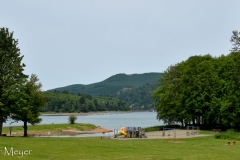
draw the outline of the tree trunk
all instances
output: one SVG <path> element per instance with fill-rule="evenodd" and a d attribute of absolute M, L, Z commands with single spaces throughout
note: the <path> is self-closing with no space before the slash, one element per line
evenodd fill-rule
<path fill-rule="evenodd" d="M 201 123 L 200 122 L 200 116 L 197 116 L 197 124 L 199 127 Z"/>
<path fill-rule="evenodd" d="M 184 124 L 184 120 L 181 120 L 181 125 L 183 128 Z"/>
<path fill-rule="evenodd" d="M 23 126 L 24 130 L 24 137 L 25 137 L 29 136 L 27 134 L 27 121 L 24 121 L 24 128 Z"/>
<path fill-rule="evenodd" d="M 2 132 L 3 122 L 3 118 L 0 118 L 0 136 L 2 136 Z"/>
<path fill-rule="evenodd" d="M 192 118 L 192 125 L 195 125 L 195 118 Z"/>
<path fill-rule="evenodd" d="M 219 124 L 222 124 L 222 118 L 220 114 L 219 117 Z"/>
<path fill-rule="evenodd" d="M 0 111 L 0 136 L 2 136 L 2 132 L 3 122 L 3 112 L 1 108 Z"/>

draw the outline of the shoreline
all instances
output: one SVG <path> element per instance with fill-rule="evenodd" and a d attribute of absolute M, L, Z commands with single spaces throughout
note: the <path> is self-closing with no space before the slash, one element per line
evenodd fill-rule
<path fill-rule="evenodd" d="M 41 113 L 40 116 L 68 116 L 73 114 L 73 115 L 77 116 L 81 116 L 96 115 L 100 115 L 113 114 L 117 114 L 115 113 L 120 114 L 128 113 L 139 112 L 150 112 L 146 110 L 147 111 L 100 111 L 92 112 L 88 112 L 84 113 L 86 112 L 72 113 Z"/>

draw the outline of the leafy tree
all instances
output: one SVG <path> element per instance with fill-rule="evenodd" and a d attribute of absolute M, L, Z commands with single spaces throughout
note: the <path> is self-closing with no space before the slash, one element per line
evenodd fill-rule
<path fill-rule="evenodd" d="M 157 112 L 158 112 L 157 117 L 158 119 L 162 119 L 165 123 L 170 124 L 176 122 L 181 122 L 183 126 L 184 121 L 188 122 L 190 118 L 189 117 L 186 113 L 186 109 L 184 109 L 181 102 L 182 98 L 182 92 L 181 71 L 181 64 L 176 64 L 178 65 L 170 66 L 168 67 L 163 76 L 159 81 L 162 85 L 156 89 L 153 95 L 153 97 L 155 104 Z"/>
<path fill-rule="evenodd" d="M 212 79 L 213 77 L 214 66 L 212 65 L 213 63 L 213 59 L 210 55 L 207 55 L 203 56 L 194 56 L 190 57 L 187 61 L 183 62 L 183 69 L 181 73 L 182 75 L 182 98 L 181 103 L 184 104 L 184 108 L 188 114 L 189 115 L 191 115 L 191 120 L 194 125 L 197 123 L 200 124 L 200 120 L 204 120 L 206 114 L 204 113 L 209 109 L 209 105 L 211 104 L 213 96 L 212 89 L 214 83 L 215 85 L 215 81 Z"/>
<path fill-rule="evenodd" d="M 75 122 L 77 118 L 75 115 L 71 114 L 68 119 L 69 123 L 71 124 L 75 124 Z"/>
<path fill-rule="evenodd" d="M 14 97 L 13 91 L 17 91 L 17 88 L 13 88 L 18 86 L 18 85 L 22 80 L 23 79 L 27 78 L 27 76 L 23 74 L 23 69 L 24 71 L 25 64 L 21 62 L 23 58 L 23 56 L 21 56 L 20 50 L 17 46 L 18 44 L 18 40 L 14 39 L 13 36 L 13 32 L 9 32 L 8 28 L 0 28 L 0 101 L 2 105 L 0 107 L 0 136 L 2 133 L 2 125 L 3 123 L 10 114 L 11 112 L 11 107 L 9 106 L 13 106 L 15 102 L 9 100 L 10 94 Z"/>
<path fill-rule="evenodd" d="M 230 43 L 231 41 L 233 46 L 232 50 L 229 51 L 235 52 L 239 52 L 240 50 L 240 32 L 239 32 L 236 30 L 235 30 L 231 32 L 233 33 L 233 34 L 230 40 Z"/>
<path fill-rule="evenodd" d="M 13 113 L 12 118 L 13 119 L 17 121 L 23 121 L 24 123 L 24 127 L 23 125 L 24 131 L 24 135 L 26 138 L 27 134 L 27 123 L 29 123 L 33 125 L 41 122 L 41 118 L 39 118 L 40 114 L 40 109 L 44 107 L 46 102 L 46 96 L 41 90 L 42 85 L 41 84 L 39 81 L 38 77 L 34 74 L 32 74 L 29 80 L 24 83 L 21 87 L 17 99 L 14 96 L 17 105 L 16 106 L 12 113 Z"/>

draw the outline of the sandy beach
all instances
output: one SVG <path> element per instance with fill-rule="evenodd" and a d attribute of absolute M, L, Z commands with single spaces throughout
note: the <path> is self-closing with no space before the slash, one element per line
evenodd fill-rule
<path fill-rule="evenodd" d="M 98 127 L 92 130 L 84 131 L 82 131 L 74 129 L 69 129 L 63 130 L 60 132 L 54 131 L 48 132 L 50 131 L 37 131 L 33 132 L 29 131 L 28 134 L 29 137 L 42 136 L 61 136 L 72 135 L 83 134 L 87 134 L 104 133 L 113 132 L 112 130 L 104 128 L 101 128 L 99 125 Z M 12 132 L 12 136 L 23 136 L 23 132 Z M 10 136 L 8 132 L 7 135 L 8 136 Z"/>

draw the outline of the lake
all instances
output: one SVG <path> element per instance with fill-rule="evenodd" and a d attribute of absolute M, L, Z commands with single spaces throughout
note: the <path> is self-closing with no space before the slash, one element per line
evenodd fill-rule
<path fill-rule="evenodd" d="M 122 127 L 128 127 L 126 126 L 137 127 L 143 127 L 141 128 L 153 126 L 163 125 L 163 122 L 156 119 L 157 113 L 155 112 L 130 112 L 124 113 L 118 112 L 112 113 L 113 112 L 99 115 L 85 115 L 77 116 L 77 118 L 76 123 L 88 123 L 93 124 L 97 126 L 101 126 L 102 128 L 106 128 L 114 130 L 114 129 L 118 129 L 118 130 Z M 41 119 L 42 117 L 42 122 L 39 124 L 53 124 L 51 123 L 57 124 L 64 123 L 68 123 L 68 116 L 40 116 Z M 20 122 L 16 123 L 12 123 L 11 126 L 19 126 L 23 125 L 23 122 Z M 3 124 L 3 126 L 9 126 L 9 120 L 8 122 Z"/>

